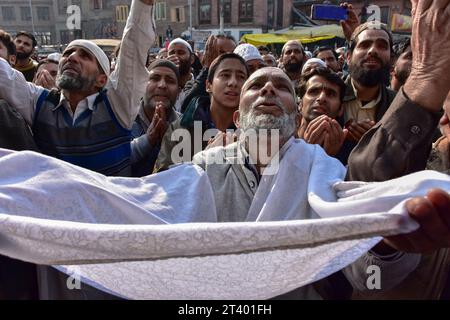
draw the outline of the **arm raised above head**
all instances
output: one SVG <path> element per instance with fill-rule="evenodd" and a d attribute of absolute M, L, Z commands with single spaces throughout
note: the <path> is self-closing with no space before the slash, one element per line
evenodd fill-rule
<path fill-rule="evenodd" d="M 127 128 L 130 128 L 139 110 L 139 100 L 144 96 L 146 85 L 148 78 L 148 72 L 146 68 L 146 63 L 148 51 L 153 45 L 155 40 L 155 25 L 153 17 L 153 0 L 133 0 L 126 26 L 124 30 L 117 63 L 116 68 L 112 74 L 106 87 L 112 108 L 122 125 Z"/>

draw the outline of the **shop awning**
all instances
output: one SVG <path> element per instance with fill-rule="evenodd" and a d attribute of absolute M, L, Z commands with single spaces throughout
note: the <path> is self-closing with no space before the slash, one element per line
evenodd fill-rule
<path fill-rule="evenodd" d="M 305 44 L 323 40 L 327 40 L 335 38 L 335 37 L 344 38 L 342 28 L 338 25 L 322 25 L 324 26 L 310 27 L 297 27 L 293 29 L 288 29 L 280 30 L 274 33 L 256 34 L 247 34 L 242 37 L 241 40 L 256 46 L 272 44 L 282 44 L 290 40 L 298 40 Z"/>

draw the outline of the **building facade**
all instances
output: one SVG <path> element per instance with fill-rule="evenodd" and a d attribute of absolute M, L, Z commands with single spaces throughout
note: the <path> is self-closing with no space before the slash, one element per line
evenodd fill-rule
<path fill-rule="evenodd" d="M 56 16 L 56 21 L 57 43 L 65 44 L 77 38 L 94 39 L 120 39 L 122 35 L 130 9 L 131 0 L 54 0 L 53 8 Z M 67 22 L 73 14 L 76 14 L 77 6 L 80 10 L 80 29 L 76 28 L 68 27 Z M 72 7 L 74 4 L 76 7 Z"/>
<path fill-rule="evenodd" d="M 167 40 L 183 35 L 199 43 L 203 43 L 209 34 L 218 34 L 220 22 L 220 3 L 223 3 L 224 31 L 238 40 L 246 33 L 264 33 L 287 28 L 294 24 L 309 24 L 304 17 L 310 16 L 311 4 L 322 4 L 324 0 L 165 0 L 155 0 L 155 17 L 157 29 L 157 41 L 156 46 L 163 47 Z M 97 39 L 110 38 L 121 39 L 132 0 L 0 0 L 0 27 L 13 34 L 20 30 L 34 31 L 40 45 L 57 44 L 66 44 L 75 38 Z M 409 0 L 375 0 L 371 1 L 363 0 L 348 0 L 354 7 L 357 13 L 364 19 L 364 8 L 371 4 L 379 5 L 381 20 L 389 25 L 391 23 L 393 14 L 410 14 L 411 5 Z M 68 27 L 68 20 L 74 14 L 73 5 L 79 8 L 80 22 L 78 28 Z M 331 0 L 327 3 L 336 4 L 343 1 Z M 189 31 L 192 26 L 192 35 Z"/>
<path fill-rule="evenodd" d="M 30 0 L 18 0 L 12 1 L 4 0 L 0 0 L 0 28 L 14 35 L 19 31 L 25 31 L 34 32 L 39 45 L 48 45 L 53 44 L 56 40 L 55 17 L 53 9 L 53 0 L 33 0 L 30 7 Z"/>
<path fill-rule="evenodd" d="M 166 1 L 156 0 L 155 17 L 157 25 L 158 41 L 159 45 L 163 46 L 166 38 L 172 38 L 183 35 L 189 38 L 190 36 L 189 30 L 192 25 L 192 39 L 196 42 L 204 42 L 205 38 L 210 34 L 215 34 L 219 33 L 220 19 L 220 6 L 221 0 L 170 0 Z M 264 33 L 273 30 L 281 29 L 289 27 L 292 23 L 292 16 L 291 12 L 293 0 L 223 0 L 224 32 L 231 35 L 238 41 L 244 34 L 253 33 Z"/>
<path fill-rule="evenodd" d="M 392 18 L 394 14 L 409 15 L 411 14 L 411 2 L 408 0 L 373 0 L 369 1 L 365 0 L 346 0 L 345 2 L 351 3 L 355 11 L 361 20 L 367 19 L 367 13 L 365 9 L 366 8 L 371 5 L 377 5 L 380 9 L 380 18 L 381 22 L 385 23 L 389 26 L 391 26 Z M 295 8 L 303 12 L 305 15 L 310 16 L 311 12 L 311 6 L 314 4 L 322 4 L 325 2 L 322 0 L 294 0 L 293 4 Z M 343 1 L 333 0 L 335 1 L 327 1 L 331 4 L 338 4 Z"/>

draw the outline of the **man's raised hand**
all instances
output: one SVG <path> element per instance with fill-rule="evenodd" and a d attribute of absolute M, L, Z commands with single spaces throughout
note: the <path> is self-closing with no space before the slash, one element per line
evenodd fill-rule
<path fill-rule="evenodd" d="M 140 0 L 141 2 L 147 5 L 153 5 L 154 4 L 154 0 Z"/>
<path fill-rule="evenodd" d="M 399 251 L 414 253 L 430 253 L 438 249 L 450 247 L 450 196 L 447 192 L 437 189 L 429 191 L 426 197 L 421 197 L 413 199 L 407 202 L 406 207 L 411 217 L 420 224 L 420 229 L 408 234 L 384 238 L 384 243 Z"/>
<path fill-rule="evenodd" d="M 404 87 L 405 92 L 411 100 L 432 111 L 438 111 L 441 109 L 446 96 L 450 89 L 450 43 L 450 0 L 412 0 L 412 16 L 413 14 L 411 46 L 413 54 L 411 73 Z"/>
<path fill-rule="evenodd" d="M 347 3 L 342 3 L 340 6 L 347 9 L 348 13 L 348 17 L 347 20 L 343 20 L 339 22 L 342 28 L 344 35 L 347 40 L 350 40 L 351 36 L 354 31 L 360 24 L 360 22 L 354 10 L 352 5 Z"/>

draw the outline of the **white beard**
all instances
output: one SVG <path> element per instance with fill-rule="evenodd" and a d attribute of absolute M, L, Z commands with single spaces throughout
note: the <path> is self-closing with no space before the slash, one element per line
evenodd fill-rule
<path fill-rule="evenodd" d="M 285 140 L 288 140 L 293 134 L 296 128 L 296 113 L 294 112 L 290 114 L 284 113 L 280 116 L 276 116 L 268 114 L 255 115 L 253 110 L 245 114 L 241 115 L 240 120 L 240 127 L 244 132 L 248 130 L 254 130 L 257 132 L 260 130 L 278 130 L 279 136 Z"/>

